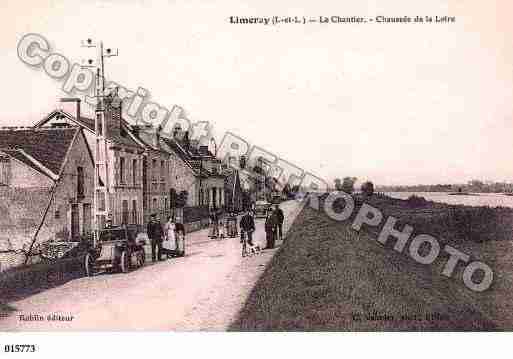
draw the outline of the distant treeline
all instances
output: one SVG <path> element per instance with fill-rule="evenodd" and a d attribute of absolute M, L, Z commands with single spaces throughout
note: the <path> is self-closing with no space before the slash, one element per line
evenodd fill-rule
<path fill-rule="evenodd" d="M 376 191 L 383 192 L 469 192 L 492 193 L 513 193 L 513 183 L 501 182 L 489 182 L 491 181 L 484 182 L 477 180 L 473 180 L 465 184 L 446 184 L 424 185 L 418 185 L 404 186 L 400 185 L 390 186 L 377 186 Z"/>

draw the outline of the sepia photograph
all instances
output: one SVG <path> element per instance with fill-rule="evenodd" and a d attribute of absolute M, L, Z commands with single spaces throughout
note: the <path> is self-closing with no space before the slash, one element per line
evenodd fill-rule
<path fill-rule="evenodd" d="M 400 344 L 423 333 L 433 340 L 448 331 L 469 342 L 468 332 L 509 332 L 513 330 L 513 45 L 513 4 L 505 0 L 356 1 L 142 0 L 2 0 L 0 58 L 2 70 L 0 136 L 0 353 L 59 351 L 50 341 L 61 335 L 74 335 L 68 345 L 97 335 L 107 341 L 116 331 L 127 344 L 144 335 L 155 356 L 171 348 L 158 347 L 165 340 L 209 352 L 201 337 L 223 347 L 224 340 L 241 346 L 236 356 L 269 340 L 280 347 L 280 332 L 295 351 L 305 344 L 330 350 L 325 333 L 334 333 L 333 345 L 363 332 L 369 343 L 381 333 Z M 145 355 L 126 347 L 123 355 Z M 189 342 L 185 333 L 201 336 Z M 89 346 L 83 353 L 95 354 Z"/>

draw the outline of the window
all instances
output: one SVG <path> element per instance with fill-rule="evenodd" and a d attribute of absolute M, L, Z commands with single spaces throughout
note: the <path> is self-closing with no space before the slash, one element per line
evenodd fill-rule
<path fill-rule="evenodd" d="M 155 198 L 153 198 L 152 210 L 153 212 L 157 212 L 158 208 L 157 199 Z"/>
<path fill-rule="evenodd" d="M 132 163 L 132 177 L 133 185 L 135 186 L 137 183 L 137 161 L 135 158 Z"/>
<path fill-rule="evenodd" d="M 163 159 L 161 162 L 160 174 L 161 182 L 164 182 L 165 180 L 165 162 Z"/>
<path fill-rule="evenodd" d="M 83 167 L 77 167 L 77 199 L 81 199 L 85 197 L 84 188 L 84 174 Z"/>
<path fill-rule="evenodd" d="M 134 224 L 138 224 L 137 211 L 137 202 L 138 201 L 134 200 L 132 202 L 132 223 Z"/>
<path fill-rule="evenodd" d="M 122 224 L 128 224 L 128 202 L 127 200 L 123 200 L 122 203 Z"/>
<path fill-rule="evenodd" d="M 91 204 L 83 204 L 83 228 L 82 230 L 84 235 L 88 235 L 91 231 L 92 219 L 92 213 Z"/>
<path fill-rule="evenodd" d="M 119 174 L 120 182 L 121 184 L 125 184 L 125 159 L 124 157 L 120 157 L 119 160 Z"/>
<path fill-rule="evenodd" d="M 0 185 L 5 185 L 5 186 L 9 185 L 10 166 L 10 162 L 9 157 L 0 157 Z"/>
<path fill-rule="evenodd" d="M 71 239 L 75 239 L 79 238 L 80 234 L 80 226 L 79 209 L 77 204 L 72 204 L 71 207 Z"/>
<path fill-rule="evenodd" d="M 157 161 L 158 160 L 154 159 L 152 161 L 152 181 L 155 182 L 156 182 Z"/>
<path fill-rule="evenodd" d="M 105 192 L 99 190 L 97 191 L 98 201 L 97 206 L 98 206 L 97 210 L 100 211 L 104 211 L 106 207 L 105 194 Z"/>

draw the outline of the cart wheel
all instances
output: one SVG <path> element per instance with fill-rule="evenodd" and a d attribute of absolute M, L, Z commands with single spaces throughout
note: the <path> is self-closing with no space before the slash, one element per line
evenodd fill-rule
<path fill-rule="evenodd" d="M 87 254 L 84 261 L 85 272 L 86 276 L 90 277 L 94 275 L 94 268 L 93 270 L 94 264 L 94 260 L 91 254 L 89 253 L 87 253 Z"/>
<path fill-rule="evenodd" d="M 129 269 L 129 256 L 127 255 L 127 251 L 123 251 L 121 255 L 120 262 L 121 270 L 123 273 L 127 273 Z"/>

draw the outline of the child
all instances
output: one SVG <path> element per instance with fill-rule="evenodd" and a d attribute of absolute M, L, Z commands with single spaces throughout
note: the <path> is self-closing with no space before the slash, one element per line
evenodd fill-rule
<path fill-rule="evenodd" d="M 220 220 L 219 225 L 219 237 L 220 239 L 224 239 L 225 237 L 225 229 L 226 229 L 225 225 L 224 220 Z"/>

